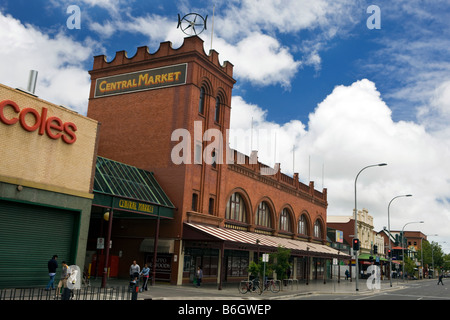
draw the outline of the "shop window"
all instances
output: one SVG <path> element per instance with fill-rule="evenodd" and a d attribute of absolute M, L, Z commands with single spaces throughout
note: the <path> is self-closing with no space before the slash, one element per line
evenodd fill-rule
<path fill-rule="evenodd" d="M 269 207 L 266 202 L 261 202 L 258 206 L 256 217 L 255 221 L 256 225 L 262 226 L 270 228 L 271 226 L 270 211 Z"/>
<path fill-rule="evenodd" d="M 201 87 L 200 92 L 199 107 L 198 112 L 203 115 L 204 115 L 205 107 L 205 91 L 204 87 Z"/>
<path fill-rule="evenodd" d="M 289 212 L 286 208 L 281 212 L 280 219 L 280 230 L 291 232 L 292 232 L 291 224 L 290 220 L 290 216 Z"/>
<path fill-rule="evenodd" d="M 226 259 L 227 263 L 227 276 L 238 277 L 248 276 L 249 256 L 247 251 L 240 251 L 234 250 L 232 251 L 226 251 L 227 255 Z"/>
<path fill-rule="evenodd" d="M 234 220 L 242 222 L 247 222 L 246 215 L 247 215 L 244 200 L 239 193 L 234 193 L 229 199 L 227 203 L 225 217 L 227 219 Z"/>

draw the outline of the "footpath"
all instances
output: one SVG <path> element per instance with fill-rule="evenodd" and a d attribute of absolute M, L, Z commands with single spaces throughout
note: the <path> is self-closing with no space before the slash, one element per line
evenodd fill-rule
<path fill-rule="evenodd" d="M 274 293 L 269 291 L 265 291 L 260 295 L 254 292 L 248 292 L 245 294 L 241 294 L 238 289 L 238 283 L 224 283 L 220 291 L 217 284 L 202 284 L 199 288 L 192 285 L 172 285 L 164 283 L 156 283 L 154 286 L 148 285 L 148 291 L 139 292 L 137 299 L 140 300 L 285 300 L 293 298 L 297 296 L 316 294 L 368 294 L 383 291 L 403 288 L 404 284 L 402 281 L 392 280 L 392 287 L 389 280 L 384 280 L 380 281 L 379 289 L 373 286 L 369 287 L 366 279 L 359 279 L 358 284 L 358 291 L 356 291 L 356 283 L 354 279 L 352 281 L 348 280 L 327 280 L 325 284 L 323 280 L 316 280 L 310 281 L 307 285 L 304 281 L 296 284 L 283 285 L 278 293 Z M 106 286 L 126 286 L 128 283 L 124 280 L 109 279 Z M 91 286 L 99 286 L 101 282 L 93 281 Z"/>

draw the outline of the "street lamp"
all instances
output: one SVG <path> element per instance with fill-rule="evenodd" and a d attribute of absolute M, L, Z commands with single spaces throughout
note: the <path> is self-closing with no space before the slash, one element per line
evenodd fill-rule
<path fill-rule="evenodd" d="M 390 220 L 390 206 L 393 201 L 394 200 L 400 197 L 409 197 L 413 196 L 410 194 L 406 194 L 408 195 L 401 195 L 397 196 L 392 199 L 391 200 L 388 205 L 388 223 L 389 241 L 389 253 L 390 253 L 392 249 L 391 243 L 391 239 Z M 392 261 L 391 254 L 389 254 L 389 267 L 390 275 L 389 277 L 390 281 L 390 285 L 392 288 Z"/>
<path fill-rule="evenodd" d="M 379 163 L 381 164 L 370 165 L 363 168 L 359 171 L 355 179 L 354 187 L 355 199 L 355 207 L 354 211 L 355 219 L 355 228 L 354 237 L 358 238 L 357 216 L 357 188 L 356 186 L 358 177 L 362 171 L 366 169 L 372 167 L 381 166 L 385 166 L 388 164 L 384 163 Z M 356 287 L 356 291 L 358 291 L 358 279 L 359 275 L 358 264 L 358 252 L 356 252 L 355 255 L 356 259 L 355 260 L 355 269 Z"/>
<path fill-rule="evenodd" d="M 406 225 L 414 223 L 424 223 L 424 221 L 421 221 L 417 222 L 410 222 L 405 224 L 402 229 L 402 279 L 404 282 L 404 261 L 405 263 L 404 254 L 404 229 Z"/>

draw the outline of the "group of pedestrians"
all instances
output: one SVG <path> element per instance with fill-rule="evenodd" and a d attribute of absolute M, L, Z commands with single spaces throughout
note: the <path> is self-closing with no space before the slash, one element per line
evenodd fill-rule
<path fill-rule="evenodd" d="M 53 255 L 51 259 L 47 263 L 49 279 L 45 289 L 47 291 L 51 291 L 56 289 L 55 293 L 55 297 L 60 293 L 64 299 L 69 299 L 69 296 L 74 294 L 71 289 L 75 288 L 75 285 L 80 285 L 77 283 L 77 279 L 79 279 L 79 273 L 78 275 L 79 268 L 76 266 L 69 267 L 66 262 L 62 260 L 61 273 L 60 279 L 56 288 L 55 287 L 55 279 L 56 273 L 58 266 L 58 255 Z M 69 282 L 72 285 L 69 289 Z"/>
<path fill-rule="evenodd" d="M 148 263 L 144 264 L 144 267 L 141 272 L 141 270 L 139 265 L 138 265 L 136 260 L 134 260 L 131 266 L 129 271 L 130 275 L 130 285 L 136 285 L 139 280 L 140 276 L 143 279 L 142 290 L 148 291 L 148 282 L 149 278 L 150 270 L 147 264 Z"/>
<path fill-rule="evenodd" d="M 48 283 L 47 284 L 46 289 L 47 291 L 55 289 L 54 285 L 56 273 L 57 267 L 58 269 L 58 265 L 57 258 L 58 260 L 58 255 L 53 255 L 51 259 L 49 260 L 47 265 L 48 267 L 48 273 L 50 278 Z M 67 281 L 70 275 L 69 267 L 65 261 L 63 261 L 62 264 L 61 278 L 60 279 L 57 286 L 58 292 L 62 288 L 67 288 Z"/>

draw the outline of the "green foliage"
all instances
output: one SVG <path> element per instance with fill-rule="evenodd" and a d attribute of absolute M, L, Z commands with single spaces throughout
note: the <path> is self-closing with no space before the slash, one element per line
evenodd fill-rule
<path fill-rule="evenodd" d="M 277 252 L 269 254 L 269 262 L 264 265 L 262 261 L 262 257 L 259 258 L 259 261 L 255 262 L 255 261 L 250 262 L 248 269 L 249 274 L 256 277 L 263 279 L 264 266 L 265 268 L 265 276 L 271 277 L 274 271 L 277 275 L 277 279 L 280 280 L 287 278 L 287 271 L 290 266 L 289 262 L 290 254 L 290 250 L 283 247 L 279 246 Z"/>
<path fill-rule="evenodd" d="M 287 271 L 291 266 L 289 262 L 290 254 L 291 254 L 290 250 L 280 246 L 278 246 L 277 251 L 276 253 L 271 254 L 271 258 L 273 258 L 272 266 L 271 266 L 276 273 L 277 275 L 277 279 L 279 280 L 286 279 L 287 277 Z"/>

